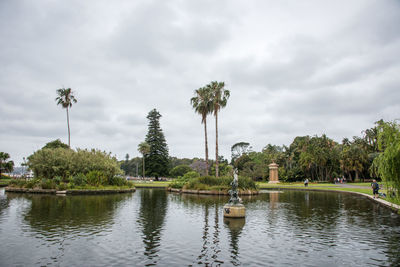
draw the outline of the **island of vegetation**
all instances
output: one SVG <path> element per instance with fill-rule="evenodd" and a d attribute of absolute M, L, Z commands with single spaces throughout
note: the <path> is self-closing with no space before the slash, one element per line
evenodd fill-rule
<path fill-rule="evenodd" d="M 234 178 L 230 176 L 224 176 L 216 178 L 215 176 L 201 176 L 196 172 L 190 171 L 174 180 L 169 184 L 168 190 L 174 192 L 190 193 L 203 194 L 224 195 L 228 195 L 231 188 L 231 184 Z M 238 191 L 239 195 L 251 195 L 259 193 L 258 188 L 255 182 L 251 178 L 245 177 L 240 176 L 238 180 Z"/>
<path fill-rule="evenodd" d="M 81 193 L 99 193 L 122 192 L 130 192 L 134 190 L 134 185 L 121 176 L 122 172 L 116 158 L 105 152 L 93 149 L 93 150 L 70 149 L 68 145 L 64 144 L 59 140 L 55 140 L 46 144 L 43 148 L 35 152 L 28 157 L 27 165 L 33 171 L 35 179 L 12 179 L 5 191 L 14 192 L 45 193 L 55 193 L 58 191 L 63 191 L 68 194 Z"/>

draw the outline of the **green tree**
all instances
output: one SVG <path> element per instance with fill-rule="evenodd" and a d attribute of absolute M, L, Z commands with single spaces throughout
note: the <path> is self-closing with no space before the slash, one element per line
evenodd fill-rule
<path fill-rule="evenodd" d="M 150 151 L 148 155 L 145 159 L 147 168 L 148 175 L 153 176 L 158 180 L 158 177 L 163 176 L 167 176 L 169 172 L 169 158 L 168 147 L 162 129 L 161 129 L 159 120 L 162 115 L 155 109 L 151 110 L 146 118 L 149 119 L 148 130 L 145 141 L 150 145 Z"/>
<path fill-rule="evenodd" d="M 143 179 L 145 176 L 145 156 L 150 153 L 150 145 L 146 142 L 141 142 L 138 146 L 138 151 L 142 154 L 143 160 Z"/>
<path fill-rule="evenodd" d="M 47 148 L 51 149 L 56 148 L 68 148 L 70 147 L 66 144 L 61 142 L 60 139 L 56 139 L 56 140 L 46 143 L 46 145 L 42 148 Z"/>
<path fill-rule="evenodd" d="M 78 149 L 75 151 L 72 149 L 65 149 L 60 147 L 58 148 L 44 148 L 36 151 L 28 157 L 28 161 L 27 163 L 29 167 L 34 173 L 36 177 L 51 179 L 58 176 L 66 178 L 80 174 L 84 174 L 85 175 L 92 171 L 101 172 L 108 179 L 112 179 L 115 175 L 122 174 L 116 158 L 111 156 L 111 153 L 107 153 L 102 151 L 93 149 L 91 150 L 84 150 Z"/>
<path fill-rule="evenodd" d="M 9 160 L 10 156 L 8 153 L 4 152 L 0 152 L 0 179 L 2 176 L 3 171 L 6 172 L 11 172 L 13 171 L 14 163 L 13 161 Z"/>
<path fill-rule="evenodd" d="M 193 170 L 190 166 L 186 165 L 181 165 L 174 167 L 170 172 L 171 177 L 178 178 L 176 177 L 182 176 L 187 173 L 193 171 Z"/>
<path fill-rule="evenodd" d="M 231 150 L 231 164 L 234 165 L 235 165 L 235 161 L 242 156 L 242 155 L 247 153 L 250 152 L 251 148 L 250 143 L 246 142 L 239 142 L 232 145 Z"/>
<path fill-rule="evenodd" d="M 389 192 L 390 196 L 395 195 L 398 202 L 400 199 L 400 133 L 400 125 L 395 121 L 393 122 L 382 122 L 378 127 L 378 148 L 382 151 L 379 156 L 375 158 L 373 164 L 377 172 L 386 184 Z"/>
<path fill-rule="evenodd" d="M 68 136 L 68 145 L 70 148 L 70 133 L 69 114 L 69 108 L 71 108 L 73 103 L 76 103 L 77 101 L 72 92 L 71 88 L 61 88 L 56 91 L 58 96 L 57 96 L 56 100 L 57 104 L 63 106 L 61 107 L 66 109 L 67 115 Z"/>
<path fill-rule="evenodd" d="M 230 96 L 230 91 L 225 89 L 225 85 L 224 82 L 220 82 L 214 81 L 207 85 L 207 87 L 211 92 L 212 96 L 213 106 L 212 112 L 213 111 L 215 117 L 216 139 L 216 161 L 215 172 L 217 178 L 219 175 L 218 148 L 218 113 L 220 109 L 225 107 Z"/>
<path fill-rule="evenodd" d="M 191 98 L 191 103 L 196 113 L 200 114 L 202 118 L 201 122 L 204 124 L 205 146 L 205 153 L 206 171 L 206 175 L 208 175 L 209 162 L 208 157 L 208 151 L 207 128 L 207 115 L 211 113 L 213 109 L 213 102 L 210 88 L 208 87 L 204 87 L 196 90 L 195 91 L 195 96 Z"/>

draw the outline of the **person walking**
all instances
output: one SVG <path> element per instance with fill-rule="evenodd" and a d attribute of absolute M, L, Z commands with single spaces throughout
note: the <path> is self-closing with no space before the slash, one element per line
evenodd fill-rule
<path fill-rule="evenodd" d="M 309 187 L 308 186 L 309 181 L 307 177 L 304 182 L 305 187 Z"/>
<path fill-rule="evenodd" d="M 371 184 L 371 185 L 373 192 L 373 197 L 374 199 L 379 197 L 379 185 L 376 181 L 375 178 Z"/>

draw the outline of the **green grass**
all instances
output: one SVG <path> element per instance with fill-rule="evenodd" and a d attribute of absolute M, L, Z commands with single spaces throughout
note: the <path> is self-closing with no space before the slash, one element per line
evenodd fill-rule
<path fill-rule="evenodd" d="M 283 188 L 281 189 L 290 188 L 297 188 L 305 190 L 311 190 L 309 189 L 320 190 L 334 191 L 345 192 L 355 192 L 362 193 L 370 195 L 372 195 L 372 189 L 366 188 L 354 188 L 340 187 L 340 185 L 330 184 L 322 183 L 324 184 L 312 183 L 308 185 L 310 186 L 306 187 L 305 187 L 303 183 L 285 183 L 273 184 L 269 184 L 265 182 L 261 182 L 257 183 L 260 188 L 261 189 L 272 189 Z M 351 185 L 362 186 L 370 186 L 370 184 L 368 183 L 351 183 Z M 381 193 L 386 193 L 386 190 L 380 190 Z"/>
<path fill-rule="evenodd" d="M 10 178 L 3 178 L 1 179 L 0 180 L 0 185 L 8 185 L 9 183 L 12 179 Z"/>
<path fill-rule="evenodd" d="M 134 187 L 126 185 L 127 186 L 110 186 L 112 185 L 104 186 L 94 186 L 87 185 L 83 186 L 74 186 L 74 188 L 70 189 L 66 189 L 69 190 L 114 190 L 127 189 L 134 188 Z"/>
<path fill-rule="evenodd" d="M 170 182 L 168 181 L 154 181 L 150 182 L 146 181 L 133 181 L 133 184 L 137 187 L 161 187 L 165 188 L 169 186 Z"/>

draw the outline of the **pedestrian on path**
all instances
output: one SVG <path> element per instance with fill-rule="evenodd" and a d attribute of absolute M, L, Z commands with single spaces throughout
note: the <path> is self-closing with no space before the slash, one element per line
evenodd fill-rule
<path fill-rule="evenodd" d="M 373 198 L 378 198 L 379 196 L 379 185 L 376 181 L 375 178 L 371 184 L 371 185 L 373 192 Z"/>
<path fill-rule="evenodd" d="M 307 177 L 304 182 L 305 187 L 309 187 L 308 186 L 309 181 Z"/>

